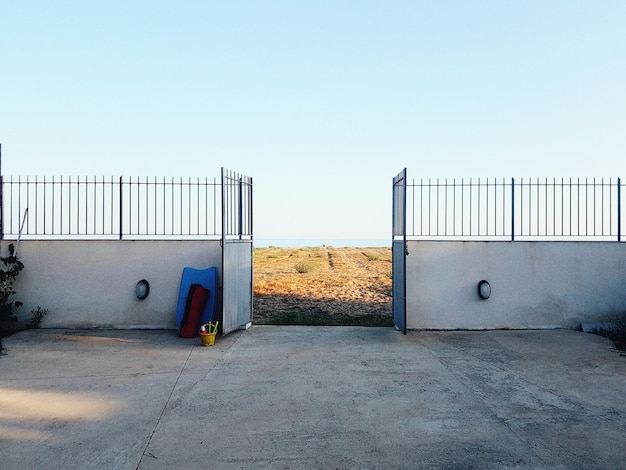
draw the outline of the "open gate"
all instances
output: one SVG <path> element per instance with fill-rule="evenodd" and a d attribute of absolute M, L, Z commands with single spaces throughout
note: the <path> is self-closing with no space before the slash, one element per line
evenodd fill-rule
<path fill-rule="evenodd" d="M 222 290 L 222 335 L 227 334 L 235 330 L 247 327 L 252 322 L 253 303 L 253 242 L 252 219 L 252 178 L 222 169 Z"/>
<path fill-rule="evenodd" d="M 392 298 L 393 320 L 396 327 L 406 335 L 407 334 L 406 307 L 406 257 L 408 253 L 406 238 L 406 175 L 407 171 L 406 168 L 393 178 L 393 216 L 392 225 L 393 229 L 392 242 Z"/>

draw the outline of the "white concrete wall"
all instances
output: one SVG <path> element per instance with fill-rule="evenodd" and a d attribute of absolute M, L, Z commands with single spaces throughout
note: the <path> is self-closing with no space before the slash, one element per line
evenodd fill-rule
<path fill-rule="evenodd" d="M 409 329 L 484 329 L 507 328 L 575 328 L 583 321 L 600 321 L 614 318 L 626 311 L 626 244 L 614 242 L 525 242 L 409 241 L 408 245 L 409 255 L 407 259 L 407 324 Z M 477 285 L 482 278 L 490 283 L 492 291 L 490 300 L 481 300 L 477 293 Z"/>
<path fill-rule="evenodd" d="M 24 306 L 17 310 L 20 321 L 30 322 L 30 311 L 37 306 L 48 309 L 49 313 L 41 325 L 45 327 L 65 327 L 164 328 L 176 328 L 175 315 L 182 270 L 187 266 L 195 268 L 218 267 L 218 278 L 221 279 L 221 249 L 219 241 L 185 241 L 171 240 L 129 241 L 66 241 L 62 240 L 46 241 L 24 240 L 19 245 L 18 258 L 26 265 L 15 282 L 16 300 L 24 301 Z M 150 295 L 144 300 L 138 300 L 135 295 L 135 284 L 145 278 L 150 284 Z M 2 241 L 2 252 L 6 255 L 10 241 Z"/>

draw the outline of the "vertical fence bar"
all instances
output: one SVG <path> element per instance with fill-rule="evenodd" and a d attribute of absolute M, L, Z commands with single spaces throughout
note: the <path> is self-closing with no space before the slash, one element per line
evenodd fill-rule
<path fill-rule="evenodd" d="M 536 203 L 537 207 L 536 211 L 537 213 L 537 226 L 536 230 L 535 235 L 539 235 L 540 233 L 540 209 L 539 211 L 540 205 L 540 180 L 538 176 L 537 178 L 537 199 Z M 529 233 L 530 236 L 533 233 Z"/>
<path fill-rule="evenodd" d="M 106 224 L 105 217 L 105 202 L 106 188 L 104 176 L 102 176 L 102 187 L 101 185 L 102 191 L 101 195 L 102 203 L 102 235 L 106 234 L 105 233 L 105 228 Z M 96 178 L 94 175 L 94 180 L 95 182 Z"/>
<path fill-rule="evenodd" d="M 145 184 L 146 188 L 145 195 L 145 228 L 145 235 L 149 235 L 149 209 L 150 205 L 149 188 L 149 181 L 147 175 Z"/>
<path fill-rule="evenodd" d="M 604 177 L 602 177 L 600 185 L 600 220 L 601 226 L 600 235 L 603 236 L 604 234 Z M 594 215 L 594 219 L 595 221 L 595 217 Z"/>
<path fill-rule="evenodd" d="M 431 200 L 430 195 L 430 183 L 431 179 L 429 177 L 428 180 L 428 227 L 428 236 L 430 236 L 431 235 L 430 230 L 430 222 L 432 211 L 432 206 L 430 200 Z"/>
<path fill-rule="evenodd" d="M 556 236 L 556 179 L 557 178 L 553 177 L 553 236 Z M 561 194 L 561 199 L 563 198 L 563 194 Z"/>
<path fill-rule="evenodd" d="M 486 235 L 489 236 L 489 178 L 486 178 Z"/>
<path fill-rule="evenodd" d="M 119 240 L 122 240 L 123 236 L 123 184 L 123 180 L 121 175 L 119 178 L 119 215 L 118 213 L 119 219 Z"/>
<path fill-rule="evenodd" d="M 221 195 L 222 203 L 222 247 L 224 247 L 225 240 L 226 236 L 226 202 L 225 179 L 225 170 L 222 166 L 221 173 L 221 189 L 222 197 Z"/>
<path fill-rule="evenodd" d="M 453 220 L 453 224 L 452 235 L 456 236 L 456 178 L 453 178 L 453 202 L 452 206 L 453 210 L 453 217 L 452 215 Z"/>
<path fill-rule="evenodd" d="M 34 220 L 34 232 L 37 233 L 38 227 L 38 178 L 36 175 L 34 185 L 35 185 L 34 196 L 35 201 L 34 206 L 34 211 L 33 211 L 35 215 Z M 28 227 L 29 223 L 27 223 Z M 28 234 L 28 229 L 27 232 Z"/>
<path fill-rule="evenodd" d="M 89 217 L 88 212 L 89 214 L 89 199 L 88 201 L 89 195 L 88 193 L 89 189 L 89 185 L 88 178 L 89 177 L 85 176 L 85 227 L 85 235 L 89 234 L 88 233 Z"/>
<path fill-rule="evenodd" d="M 13 199 L 14 201 L 13 194 L 13 176 L 11 176 L 9 185 L 10 189 L 10 197 L 11 203 L 9 207 L 9 232 L 13 234 L 13 205 L 14 207 Z"/>
<path fill-rule="evenodd" d="M 569 181 L 569 231 L 568 235 L 571 236 L 572 234 L 572 210 L 573 212 L 572 204 L 572 179 L 570 176 Z"/>
<path fill-rule="evenodd" d="M 548 188 L 547 177 L 543 186 L 543 189 L 542 193 L 544 198 L 545 203 L 544 205 L 545 211 L 544 215 L 545 221 L 544 235 L 547 235 L 547 231 L 548 223 L 547 225 L 548 204 Z M 542 231 L 538 231 L 538 235 L 540 235 Z"/>
<path fill-rule="evenodd" d="M 611 222 L 612 222 L 613 207 L 613 178 L 609 178 L 609 231 L 608 235 L 610 236 L 613 235 L 613 226 Z"/>
<path fill-rule="evenodd" d="M 238 187 L 239 188 L 238 215 L 239 231 L 238 229 L 239 238 L 242 239 L 243 231 L 243 183 L 242 178 L 243 177 L 239 176 Z"/>
<path fill-rule="evenodd" d="M 464 230 L 464 195 L 465 193 L 464 178 L 462 178 L 460 187 L 461 189 L 461 218 L 460 222 L 461 236 L 465 235 Z"/>
<path fill-rule="evenodd" d="M 140 200 L 141 196 L 140 178 L 141 177 L 137 176 L 137 200 L 136 204 L 137 218 L 137 230 L 136 235 L 140 235 L 140 224 L 141 226 L 140 218 L 141 214 L 140 213 L 140 208 L 141 204 Z M 129 212 L 132 213 L 133 208 L 132 204 L 129 204 Z"/>
<path fill-rule="evenodd" d="M 30 187 L 29 189 L 30 184 L 30 180 L 28 175 L 27 174 L 26 181 L 26 209 L 27 211 L 30 206 Z M 29 231 L 29 218 L 27 218 L 26 221 L 26 233 L 30 232 Z M 23 227 L 24 226 L 20 226 L 20 232 Z"/>
<path fill-rule="evenodd" d="M 157 182 L 157 178 L 155 175 L 154 180 L 154 231 L 154 235 L 156 236 L 158 231 L 157 226 L 158 217 L 157 212 L 157 197 L 158 199 L 157 187 L 158 183 Z"/>
<path fill-rule="evenodd" d="M 436 183 L 436 231 L 436 235 L 439 235 L 439 178 L 437 178 Z"/>
<path fill-rule="evenodd" d="M 564 198 L 565 200 L 564 193 L 564 179 L 562 176 L 561 181 L 561 231 L 561 236 L 563 236 L 564 232 Z"/>
<path fill-rule="evenodd" d="M 254 181 L 250 175 L 248 178 L 248 192 L 249 190 L 248 197 L 249 205 L 248 210 L 251 212 L 248 212 L 248 218 L 250 226 L 249 225 L 248 231 L 251 239 L 254 234 L 254 214 L 253 209 L 254 203 L 253 194 L 254 188 L 253 183 Z M 406 238 L 406 232 L 405 235 Z M 406 200 L 405 203 L 406 205 Z"/>
<path fill-rule="evenodd" d="M 197 177 L 196 186 L 196 234 L 199 235 L 200 231 L 200 182 L 199 177 Z"/>
<path fill-rule="evenodd" d="M 76 180 L 77 180 L 75 184 L 76 188 L 75 195 L 76 193 L 76 227 L 74 235 L 78 235 L 80 231 L 80 181 L 80 177 L 81 176 L 77 175 Z M 72 185 L 70 185 L 71 189 Z"/>
<path fill-rule="evenodd" d="M 51 181 L 52 189 L 52 200 L 51 204 L 52 208 L 52 214 L 51 233 L 55 235 L 55 228 L 54 230 L 55 224 L 55 218 L 56 220 L 55 213 L 55 189 L 54 176 L 52 176 L 52 183 Z"/>
<path fill-rule="evenodd" d="M 448 178 L 446 178 L 445 185 L 446 191 L 444 197 L 444 202 L 443 221 L 444 219 L 443 225 L 444 223 L 443 230 L 445 235 L 448 235 Z"/>
<path fill-rule="evenodd" d="M 513 177 L 511 180 L 511 241 L 515 241 L 515 181 Z"/>
<path fill-rule="evenodd" d="M 423 216 L 423 178 L 420 178 L 419 186 L 420 190 L 419 200 L 420 204 L 420 208 L 419 215 L 420 215 L 419 222 L 419 236 L 423 235 L 423 224 L 422 220 Z M 415 212 L 415 186 L 416 188 L 415 178 L 413 178 L 413 212 Z M 413 213 L 413 220 L 416 217 Z M 415 225 L 415 220 L 414 220 L 412 225 Z M 415 235 L 415 228 L 413 232 Z"/>
<path fill-rule="evenodd" d="M 585 236 L 589 235 L 588 234 L 588 179 L 586 176 L 585 181 Z"/>
<path fill-rule="evenodd" d="M 478 178 L 477 193 L 477 235 L 480 236 L 480 219 L 481 199 L 481 183 L 480 178 Z"/>
<path fill-rule="evenodd" d="M 578 176 L 577 181 L 577 235 L 580 235 L 580 179 Z"/>
<path fill-rule="evenodd" d="M 470 178 L 469 191 L 469 234 L 470 238 L 472 235 L 472 218 L 473 220 L 472 213 L 473 191 L 472 182 L 472 178 Z"/>
<path fill-rule="evenodd" d="M 620 242 L 621 240 L 621 178 L 618 178 L 617 181 L 617 241 Z"/>
<path fill-rule="evenodd" d="M 500 189 L 502 197 L 501 205 L 502 207 L 502 236 L 506 236 L 507 225 L 506 212 L 507 208 L 506 197 L 507 189 L 506 178 L 502 177 L 502 184 L 500 185 Z M 500 200 L 497 196 L 498 184 L 498 179 L 494 178 L 495 183 L 496 187 L 496 201 Z M 497 217 L 496 215 L 496 228 L 497 226 Z"/>
<path fill-rule="evenodd" d="M 213 201 L 213 230 L 215 234 L 217 231 L 217 193 L 218 195 L 217 189 L 218 187 L 216 177 L 214 177 L 213 182 L 213 196 L 214 194 Z"/>
<path fill-rule="evenodd" d="M 166 233 L 166 184 L 166 180 L 164 176 L 163 179 L 163 235 L 167 234 Z"/>
<path fill-rule="evenodd" d="M 46 233 L 46 221 L 47 209 L 46 211 L 47 206 L 46 201 L 47 203 L 47 195 L 46 182 L 46 178 L 44 175 L 43 180 L 43 188 L 44 192 L 43 199 L 43 204 L 44 208 L 43 213 L 43 230 L 44 236 Z"/>
<path fill-rule="evenodd" d="M 64 194 L 63 189 L 63 178 L 64 177 L 60 176 L 60 190 L 59 213 L 59 217 L 60 233 L 62 236 L 63 232 L 63 208 L 64 210 L 63 201 L 64 197 L 63 199 Z"/>

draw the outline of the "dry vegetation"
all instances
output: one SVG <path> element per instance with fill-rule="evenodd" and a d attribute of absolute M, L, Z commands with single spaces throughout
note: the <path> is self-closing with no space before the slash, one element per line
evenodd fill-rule
<path fill-rule="evenodd" d="M 260 324 L 366 325 L 391 326 L 391 248 L 343 248 L 325 247 L 285 248 L 271 247 L 254 249 L 254 322 Z"/>

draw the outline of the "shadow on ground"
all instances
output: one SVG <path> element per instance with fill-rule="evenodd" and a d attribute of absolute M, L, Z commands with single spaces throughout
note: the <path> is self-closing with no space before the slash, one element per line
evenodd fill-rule
<path fill-rule="evenodd" d="M 390 303 L 384 303 L 349 301 L 345 301 L 334 299 L 314 299 L 291 295 L 256 295 L 254 299 L 254 306 L 253 323 L 261 325 L 292 325 L 315 326 L 355 326 L 388 327 L 394 326 Z"/>

